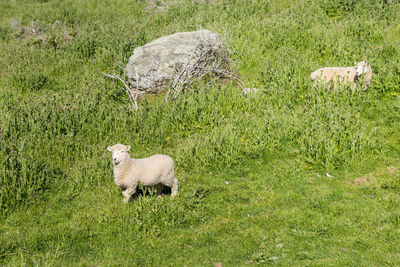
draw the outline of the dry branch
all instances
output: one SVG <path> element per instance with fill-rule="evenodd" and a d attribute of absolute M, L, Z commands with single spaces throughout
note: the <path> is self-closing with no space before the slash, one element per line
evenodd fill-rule
<path fill-rule="evenodd" d="M 103 74 L 103 75 L 109 78 L 116 79 L 122 82 L 124 86 L 124 88 L 130 100 L 132 105 L 132 109 L 136 111 L 138 108 L 137 100 L 140 93 L 141 92 L 137 89 L 135 90 L 131 89 L 123 79 L 117 75 L 114 74 L 112 75 L 104 73 Z"/>

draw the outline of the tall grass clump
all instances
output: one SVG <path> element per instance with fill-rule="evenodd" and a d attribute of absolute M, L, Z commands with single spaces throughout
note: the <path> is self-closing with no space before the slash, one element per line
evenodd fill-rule
<path fill-rule="evenodd" d="M 300 114 L 299 121 L 302 129 L 298 139 L 301 152 L 309 163 L 322 166 L 327 169 L 333 169 L 340 166 L 352 164 L 366 153 L 372 148 L 371 134 L 368 129 L 360 114 L 360 106 L 365 105 L 367 96 L 359 86 L 356 90 L 352 90 L 346 86 L 341 86 L 338 90 L 334 90 L 321 86 L 316 86 L 307 96 L 305 105 Z"/>
<path fill-rule="evenodd" d="M 41 156 L 26 149 L 19 150 L 15 145 L 5 143 L 0 141 L 1 146 L 3 147 L 0 151 L 1 164 L 0 175 L 0 215 L 6 215 L 15 210 L 15 208 L 22 204 L 26 204 L 42 197 L 50 187 L 54 180 L 62 178 L 62 173 L 60 169 L 54 166 Z"/>

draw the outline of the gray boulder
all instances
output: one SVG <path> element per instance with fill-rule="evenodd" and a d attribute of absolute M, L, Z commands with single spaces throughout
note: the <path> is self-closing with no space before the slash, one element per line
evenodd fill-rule
<path fill-rule="evenodd" d="M 218 54 L 222 46 L 218 35 L 208 30 L 201 30 L 192 32 L 182 32 L 167 36 L 162 37 L 135 49 L 125 68 L 125 72 L 129 80 L 130 86 L 135 89 L 152 93 L 157 93 L 167 88 L 171 82 L 176 81 L 185 72 L 184 76 L 195 76 L 198 71 L 199 66 L 205 69 L 204 63 L 208 60 L 203 60 L 206 55 L 213 55 Z"/>

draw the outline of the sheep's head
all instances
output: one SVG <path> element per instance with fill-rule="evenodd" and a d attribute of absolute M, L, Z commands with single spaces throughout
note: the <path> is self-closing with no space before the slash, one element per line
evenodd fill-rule
<path fill-rule="evenodd" d="M 128 152 L 129 151 L 131 147 L 129 145 L 117 144 L 116 145 L 110 146 L 107 147 L 107 150 L 111 152 L 112 152 L 112 156 L 113 164 L 116 166 L 125 160 L 130 158 L 130 156 Z"/>
<path fill-rule="evenodd" d="M 358 62 L 356 65 L 356 74 L 357 76 L 361 76 L 361 75 L 366 73 L 368 69 L 368 65 L 369 65 L 367 61 L 363 60 L 365 61 Z"/>

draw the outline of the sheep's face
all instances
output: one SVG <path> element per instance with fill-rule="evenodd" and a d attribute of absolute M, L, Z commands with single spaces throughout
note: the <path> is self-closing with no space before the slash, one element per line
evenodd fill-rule
<path fill-rule="evenodd" d="M 130 156 L 128 152 L 130 150 L 130 146 L 128 144 L 127 146 L 120 144 L 115 144 L 117 145 L 109 146 L 108 145 L 107 150 L 111 152 L 112 152 L 112 156 L 113 164 L 116 166 L 128 158 L 130 158 Z"/>
<path fill-rule="evenodd" d="M 367 68 L 368 64 L 366 61 L 362 61 L 362 62 L 357 63 L 356 68 L 356 74 L 357 76 L 361 76 L 361 75 L 366 73 L 367 72 Z"/>

